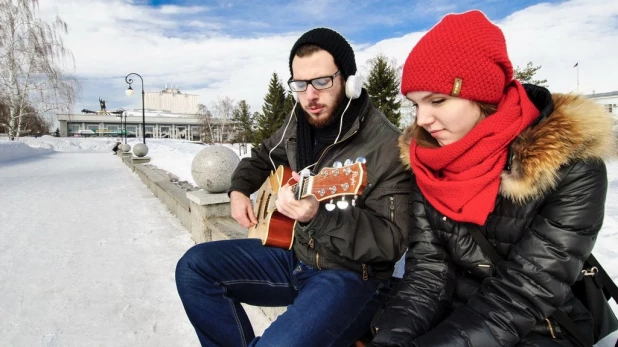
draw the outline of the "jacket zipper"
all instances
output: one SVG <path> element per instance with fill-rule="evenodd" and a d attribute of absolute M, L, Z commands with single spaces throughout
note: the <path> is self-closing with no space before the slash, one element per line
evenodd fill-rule
<path fill-rule="evenodd" d="M 319 168 L 319 164 L 320 162 L 324 157 L 327 152 L 334 146 L 345 141 L 357 133 L 357 129 L 353 133 L 339 141 L 330 145 L 324 149 L 320 157 L 316 162 L 315 167 L 314 165 L 314 170 L 318 168 Z M 310 248 L 314 249 L 315 245 L 315 242 L 311 236 L 310 235 L 309 243 L 308 243 Z M 321 270 L 320 266 L 319 265 L 319 252 L 316 251 L 316 264 L 317 268 Z M 363 278 L 365 278 L 366 274 L 365 266 L 363 263 Z"/>
<path fill-rule="evenodd" d="M 310 236 L 308 243 L 308 247 L 312 249 L 316 248 L 315 247 L 315 243 L 314 239 Z M 319 264 L 319 252 L 316 251 L 315 258 L 316 266 L 320 271 L 321 269 L 321 268 Z"/>

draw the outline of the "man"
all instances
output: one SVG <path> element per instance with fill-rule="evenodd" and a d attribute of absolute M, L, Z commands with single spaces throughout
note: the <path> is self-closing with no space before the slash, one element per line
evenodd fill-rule
<path fill-rule="evenodd" d="M 383 298 L 395 263 L 405 251 L 407 230 L 409 222 L 408 197 L 411 187 L 411 179 L 398 158 L 397 141 L 400 132 L 371 103 L 366 91 L 349 83 L 350 92 L 346 94 L 346 81 L 353 82 L 356 66 L 353 49 L 342 36 L 330 29 L 316 28 L 301 36 L 291 50 L 290 59 L 291 78 L 288 84 L 298 99 L 294 112 L 276 133 L 252 151 L 252 156 L 242 160 L 233 174 L 230 192 L 232 215 L 243 227 L 251 227 L 257 222 L 249 195 L 258 189 L 276 165 L 285 165 L 297 172 L 308 167 L 315 174 L 325 167 L 332 167 L 335 161 L 365 157 L 369 183 L 355 206 L 328 212 L 313 196 L 296 201 L 289 185 L 285 185 L 278 194 L 276 205 L 279 212 L 297 221 L 293 251 L 264 246 L 256 238 L 204 243 L 191 248 L 178 263 L 176 274 L 178 290 L 189 319 L 195 328 L 203 346 L 349 346 L 366 331 Z M 263 306 L 287 306 L 287 310 L 273 322 L 260 338 L 255 337 L 250 323 L 240 303 Z"/>
<path fill-rule="evenodd" d="M 114 153 L 114 155 L 117 155 L 117 151 L 118 151 L 121 144 L 122 144 L 120 140 L 121 139 L 116 139 L 116 142 L 113 148 L 112 149 Z"/>

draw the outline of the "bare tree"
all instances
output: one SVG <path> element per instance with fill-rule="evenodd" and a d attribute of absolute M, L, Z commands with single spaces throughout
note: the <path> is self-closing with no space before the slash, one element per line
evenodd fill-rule
<path fill-rule="evenodd" d="M 21 127 L 20 134 L 28 134 L 38 136 L 46 134 L 49 132 L 50 122 L 45 119 L 38 114 L 37 111 L 28 105 L 26 105 L 22 113 L 21 122 Z M 0 132 L 8 132 L 7 126 L 10 113 L 9 108 L 6 104 L 7 103 L 0 98 Z"/>
<path fill-rule="evenodd" d="M 233 118 L 233 114 L 236 107 L 235 100 L 227 96 L 223 98 L 219 98 L 216 102 L 213 103 L 213 107 L 214 111 L 213 114 L 215 118 L 227 119 L 228 120 Z"/>
<path fill-rule="evenodd" d="M 236 109 L 236 104 L 235 100 L 227 96 L 223 98 L 218 98 L 217 101 L 213 103 L 213 117 L 217 119 L 218 124 L 217 129 L 215 136 L 216 137 L 215 141 L 220 143 L 224 142 L 223 135 L 225 133 L 229 133 L 233 127 L 234 110 Z"/>
<path fill-rule="evenodd" d="M 197 114 L 201 124 L 202 132 L 202 140 L 203 142 L 212 144 L 214 139 L 213 135 L 212 124 L 212 115 L 206 106 L 202 104 L 198 104 L 198 110 Z"/>
<path fill-rule="evenodd" d="M 62 35 L 68 33 L 67 24 L 58 16 L 50 24 L 37 17 L 38 7 L 38 0 L 0 0 L 0 60 L 0 98 L 4 99 L 9 109 L 9 115 L 2 125 L 7 129 L 11 140 L 20 136 L 24 123 L 23 119 L 35 112 L 40 116 L 60 111 L 69 111 L 73 104 L 79 89 L 79 84 L 75 78 L 62 72 L 67 60 L 74 66 L 72 54 L 63 44 Z"/>

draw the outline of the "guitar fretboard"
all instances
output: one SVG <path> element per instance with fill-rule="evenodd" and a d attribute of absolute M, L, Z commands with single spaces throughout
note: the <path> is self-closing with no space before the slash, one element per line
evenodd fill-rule
<path fill-rule="evenodd" d="M 308 182 L 310 178 L 311 177 L 307 177 L 302 179 L 302 190 L 299 195 L 299 185 L 298 183 L 293 185 L 292 188 L 294 194 L 298 201 L 301 197 L 307 194 L 308 190 Z"/>

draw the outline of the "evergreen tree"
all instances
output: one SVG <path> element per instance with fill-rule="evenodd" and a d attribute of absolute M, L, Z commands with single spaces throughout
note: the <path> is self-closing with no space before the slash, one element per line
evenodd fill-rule
<path fill-rule="evenodd" d="M 286 90 L 284 105 L 284 107 L 285 117 L 286 117 L 291 113 L 293 108 L 295 104 L 295 101 L 290 90 Z"/>
<path fill-rule="evenodd" d="M 389 63 L 387 58 L 381 54 L 369 61 L 371 68 L 365 86 L 373 105 L 379 109 L 395 126 L 400 127 L 400 122 L 401 114 L 400 110 L 401 106 L 401 101 L 399 98 L 399 80 L 396 67 L 394 63 Z"/>
<path fill-rule="evenodd" d="M 514 78 L 518 80 L 522 83 L 534 84 L 543 87 L 548 87 L 547 83 L 547 79 L 537 80 L 533 79 L 538 70 L 543 66 L 534 66 L 532 62 L 528 62 L 525 68 L 521 68 L 517 66 L 514 71 Z"/>
<path fill-rule="evenodd" d="M 250 108 L 245 100 L 241 100 L 236 107 L 233 112 L 233 119 L 237 124 L 239 130 L 237 132 L 237 138 L 236 142 L 240 142 L 245 143 L 253 142 L 253 116 L 250 112 Z"/>
<path fill-rule="evenodd" d="M 268 92 L 264 99 L 264 104 L 262 108 L 262 112 L 257 120 L 257 127 L 253 141 L 254 148 L 256 147 L 265 139 L 270 137 L 278 128 L 282 126 L 287 115 L 285 106 L 286 92 L 276 72 L 273 74 L 269 84 Z"/>

